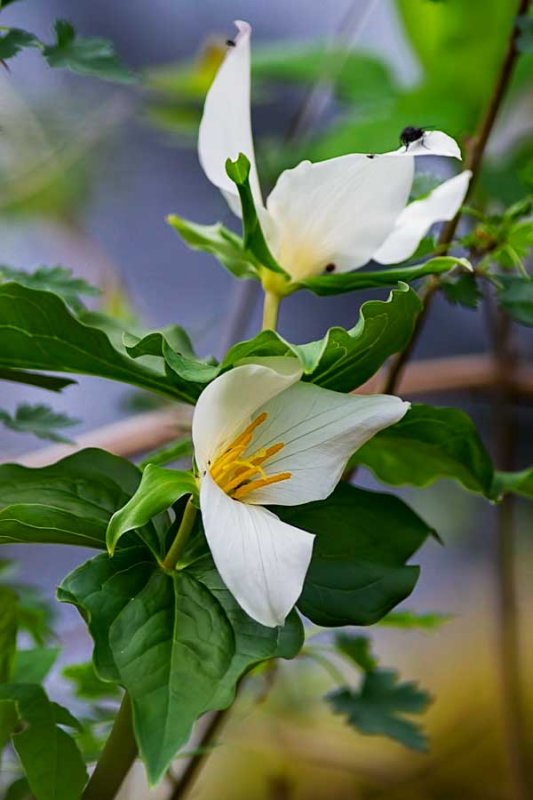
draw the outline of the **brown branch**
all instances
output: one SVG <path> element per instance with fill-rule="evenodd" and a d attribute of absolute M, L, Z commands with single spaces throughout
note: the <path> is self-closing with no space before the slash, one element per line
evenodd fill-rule
<path fill-rule="evenodd" d="M 192 408 L 188 406 L 179 406 L 171 409 L 140 414 L 94 430 L 79 437 L 74 445 L 55 445 L 25 454 L 15 459 L 1 456 L 0 463 L 16 460 L 19 464 L 31 467 L 46 466 L 87 447 L 99 447 L 120 456 L 133 458 L 169 443 L 181 432 L 190 429 Z M 498 372 L 492 357 L 483 355 L 467 355 L 435 359 L 421 359 L 407 365 L 398 384 L 398 390 L 410 397 L 421 395 L 458 391 L 468 391 L 483 392 L 492 391 L 498 380 Z M 529 402 L 533 401 L 533 365 L 519 364 L 510 379 L 509 387 L 515 399 Z M 357 393 L 366 394 L 379 392 L 386 373 L 383 369 L 358 389 Z"/>
<path fill-rule="evenodd" d="M 510 83 L 519 52 L 517 45 L 517 40 L 520 33 L 519 21 L 528 11 L 530 0 L 519 0 L 517 15 L 512 28 L 504 58 L 486 110 L 475 135 L 469 140 L 466 151 L 465 168 L 472 171 L 472 176 L 465 201 L 470 197 L 479 175 L 486 146 Z M 383 389 L 384 393 L 394 393 L 397 389 L 397 385 L 402 371 L 410 358 L 423 330 L 433 299 L 439 287 L 439 279 L 434 276 L 428 282 L 422 296 L 423 307 L 417 320 L 411 339 L 406 348 L 393 359 Z M 453 240 L 461 216 L 460 212 L 444 226 L 439 241 L 439 247 L 446 253 Z"/>

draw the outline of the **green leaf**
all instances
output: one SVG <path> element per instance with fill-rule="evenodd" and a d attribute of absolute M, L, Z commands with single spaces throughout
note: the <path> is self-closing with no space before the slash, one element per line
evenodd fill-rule
<path fill-rule="evenodd" d="M 21 731 L 12 736 L 12 742 L 23 767 L 31 790 L 36 800 L 79 800 L 87 778 L 84 762 L 74 740 L 57 723 L 57 705 L 50 702 L 44 690 L 39 686 L 28 684 L 7 684 L 0 687 L 0 699 L 15 701 L 20 716 L 26 724 Z"/>
<path fill-rule="evenodd" d="M 4 800 L 33 800 L 30 788 L 26 779 L 21 777 L 12 783 L 7 790 Z"/>
<path fill-rule="evenodd" d="M 245 251 L 249 251 L 260 264 L 270 270 L 285 276 L 287 275 L 271 254 L 263 234 L 257 214 L 249 180 L 250 168 L 250 162 L 244 154 L 240 153 L 236 161 L 226 160 L 226 171 L 231 180 L 236 184 L 241 201 L 243 224 L 243 239 Z"/>
<path fill-rule="evenodd" d="M 372 652 L 370 640 L 364 636 L 352 636 L 348 634 L 341 633 L 336 635 L 335 640 L 336 649 L 355 663 L 359 668 L 365 672 L 372 672 L 378 667 L 378 662 Z"/>
<path fill-rule="evenodd" d="M 439 275 L 447 272 L 459 265 L 470 272 L 471 266 L 466 259 L 447 256 L 440 256 L 429 260 L 422 265 L 412 266 L 385 268 L 379 271 L 358 271 L 345 273 L 321 275 L 307 279 L 298 283 L 301 288 L 306 288 L 318 295 L 325 296 L 384 286 L 392 286 L 399 282 L 404 282 L 408 283 L 428 275 Z"/>
<path fill-rule="evenodd" d="M 6 586 L 0 586 L 0 683 L 4 683 L 10 680 L 12 674 L 16 651 L 18 624 L 18 598 L 16 593 L 10 588 Z"/>
<path fill-rule="evenodd" d="M 60 653 L 60 647 L 48 648 L 41 647 L 33 649 L 18 650 L 14 662 L 14 666 L 12 674 L 12 680 L 14 683 L 35 684 L 39 684 L 43 682 L 54 665 Z"/>
<path fill-rule="evenodd" d="M 151 464 L 146 467 L 142 475 L 141 481 L 135 493 L 124 507 L 115 512 L 109 523 L 106 536 L 107 550 L 113 555 L 118 542 L 125 533 L 137 529 L 141 529 L 160 513 L 167 510 L 180 498 L 185 495 L 197 495 L 197 485 L 193 475 L 189 472 L 167 469 Z"/>
<path fill-rule="evenodd" d="M 0 422 L 13 431 L 24 433 L 31 433 L 41 439 L 67 443 L 72 441 L 59 433 L 58 429 L 78 425 L 80 420 L 71 418 L 64 414 L 55 412 L 49 407 L 41 404 L 37 405 L 22 404 L 18 406 L 13 416 L 0 408 Z"/>
<path fill-rule="evenodd" d="M 19 1 L 17 0 L 0 0 L 0 10 L 15 2 Z"/>
<path fill-rule="evenodd" d="M 274 331 L 263 331 L 251 340 L 239 343 L 230 348 L 220 366 L 221 371 L 228 369 L 243 359 L 267 356 L 282 356 L 293 355 L 301 360 L 304 372 L 303 380 L 337 391 L 348 392 L 361 385 L 378 370 L 389 356 L 405 347 L 411 336 L 421 305 L 416 293 L 404 284 L 391 291 L 387 301 L 368 301 L 361 306 L 358 322 L 355 327 L 347 331 L 339 327 L 331 328 L 323 339 L 303 345 L 292 345 Z"/>
<path fill-rule="evenodd" d="M 95 670 L 93 662 L 71 665 L 69 665 L 62 670 L 63 677 L 73 684 L 76 697 L 85 700 L 91 701 L 112 699 L 120 697 L 120 691 L 116 685 L 108 682 L 102 681 L 98 676 Z"/>
<path fill-rule="evenodd" d="M 6 368 L 0 368 L 0 380 L 4 380 L 42 388 L 52 391 L 58 392 L 70 385 L 74 385 L 76 381 L 70 379 L 66 379 L 53 376 L 42 375 L 25 371 Z"/>
<path fill-rule="evenodd" d="M 275 512 L 283 521 L 316 535 L 313 555 L 298 607 L 305 616 L 320 626 L 365 625 L 374 624 L 411 593 L 418 579 L 419 567 L 405 564 L 425 541 L 432 529 L 402 501 L 391 495 L 362 490 L 346 484 L 340 484 L 328 499 L 295 507 L 276 507 Z"/>
<path fill-rule="evenodd" d="M 348 724 L 365 735 L 379 735 L 386 736 L 414 750 L 423 751 L 427 750 L 427 738 L 417 723 L 405 718 L 408 715 L 417 715 L 423 713 L 431 702 L 431 696 L 426 692 L 418 688 L 417 684 L 413 682 L 400 683 L 398 673 L 392 670 L 379 669 L 366 672 L 359 692 L 345 687 L 332 692 L 326 697 L 334 712 L 344 716 Z"/>
<path fill-rule="evenodd" d="M 0 281 L 14 281 L 21 285 L 38 290 L 50 291 L 61 297 L 75 312 L 80 312 L 86 308 L 80 296 L 97 296 L 101 294 L 100 290 L 92 286 L 83 279 L 73 277 L 72 271 L 60 266 L 49 267 L 41 266 L 30 273 L 20 270 L 11 268 L 0 264 Z"/>
<path fill-rule="evenodd" d="M 507 493 L 513 493 L 533 500 L 533 466 L 518 472 L 509 472 L 497 471 L 495 475 L 493 493 L 498 498 Z"/>
<path fill-rule="evenodd" d="M 498 299 L 501 306 L 515 321 L 526 326 L 533 326 L 533 279 L 519 276 L 505 275 L 498 275 L 498 281 L 502 287 L 498 291 Z"/>
<path fill-rule="evenodd" d="M 464 274 L 454 280 L 448 279 L 441 281 L 440 288 L 448 301 L 453 305 L 460 305 L 467 308 L 476 309 L 482 298 L 482 294 L 478 286 L 475 276 L 468 274 Z"/>
<path fill-rule="evenodd" d="M 184 352 L 180 343 L 172 344 L 168 341 L 165 331 L 156 331 L 147 334 L 141 339 L 130 334 L 124 335 L 124 342 L 127 353 L 134 358 L 154 357 L 163 359 L 167 373 L 175 376 L 176 384 L 182 387 L 183 391 L 198 397 L 204 385 L 216 377 L 219 371 L 217 366 L 207 361 L 200 359 L 192 352 Z"/>
<path fill-rule="evenodd" d="M 360 386 L 374 374 L 391 355 L 402 350 L 410 340 L 421 306 L 418 295 L 404 283 L 393 290 L 386 301 L 368 301 L 362 305 L 357 326 L 347 331 L 339 327 L 331 328 L 322 340 L 293 348 L 303 362 L 306 374 L 304 379 L 335 391 L 348 392 Z"/>
<path fill-rule="evenodd" d="M 41 543 L 66 544 L 105 549 L 105 535 L 110 518 L 135 493 L 141 477 L 140 471 L 128 461 L 100 450 L 87 449 L 70 456 L 51 466 L 34 469 L 16 465 L 0 465 L 0 544 L 25 543 Z M 155 552 L 159 552 L 159 537 L 153 525 L 148 525 L 143 531 L 142 536 Z"/>
<path fill-rule="evenodd" d="M 350 462 L 350 466 L 361 465 L 369 468 L 380 481 L 394 486 L 409 485 L 424 487 L 432 484 L 440 478 L 449 478 L 459 481 L 465 488 L 492 498 L 493 468 L 490 458 L 471 419 L 462 411 L 452 408 L 439 408 L 419 404 L 413 405 L 401 421 L 381 432 L 354 454 Z"/>
<path fill-rule="evenodd" d="M 409 610 L 391 612 L 378 623 L 382 626 L 406 629 L 420 629 L 426 631 L 432 631 L 437 630 L 444 624 L 452 619 L 454 615 L 432 612 L 419 614 Z"/>
<path fill-rule="evenodd" d="M 206 711 L 228 707 L 234 699 L 236 684 L 243 673 L 259 662 L 276 657 L 293 658 L 303 644 L 303 629 L 296 614 L 291 615 L 283 629 L 265 628 L 247 617 L 224 586 L 208 556 L 171 575 L 161 571 L 142 547 L 118 551 L 113 560 L 103 554 L 83 565 L 66 578 L 59 590 L 58 599 L 76 604 L 87 621 L 95 644 L 94 660 L 97 673 L 101 679 L 117 682 L 126 688 L 132 701 L 136 737 L 151 783 L 157 783 L 181 746 L 187 741 L 194 721 Z"/>
<path fill-rule="evenodd" d="M 258 279 L 258 273 L 254 258 L 245 251 L 242 239 L 219 223 L 214 225 L 201 225 L 190 222 L 176 215 L 168 215 L 167 221 L 189 247 L 194 250 L 208 253 L 216 257 L 225 268 L 238 279 L 249 278 Z"/>
<path fill-rule="evenodd" d="M 64 20 L 56 20 L 55 27 L 56 40 L 53 45 L 48 45 L 43 48 L 43 55 L 51 67 L 65 68 L 78 73 L 109 80 L 129 83 L 136 80 L 134 75 L 119 62 L 113 46 L 109 41 L 99 38 L 82 38 L 78 37 L 72 25 Z"/>
<path fill-rule="evenodd" d="M 14 283 L 0 284 L 0 369 L 30 369 L 94 375 L 120 381 L 188 402 L 193 402 L 197 398 L 187 391 L 183 384 L 177 385 L 177 379 L 161 370 L 147 368 L 116 349 L 103 331 L 80 322 L 67 308 L 63 301 L 51 292 L 34 290 Z"/>
<path fill-rule="evenodd" d="M 15 729 L 19 721 L 19 717 L 15 703 L 10 700 L 0 700 L 0 762 L 1 760 L 2 752 L 8 743 L 12 733 Z"/>
<path fill-rule="evenodd" d="M 39 40 L 33 34 L 21 29 L 12 28 L 0 36 L 0 61 L 5 61 L 15 56 L 23 49 L 29 47 L 34 47 L 39 46 Z"/>

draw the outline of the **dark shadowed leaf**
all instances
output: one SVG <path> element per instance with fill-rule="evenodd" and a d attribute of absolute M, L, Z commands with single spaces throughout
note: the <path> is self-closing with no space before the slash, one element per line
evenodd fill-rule
<path fill-rule="evenodd" d="M 76 383 L 74 380 L 39 374 L 20 370 L 5 368 L 0 368 L 0 380 L 4 380 L 12 382 L 19 383 L 58 392 L 62 391 L 65 388 Z"/>
<path fill-rule="evenodd" d="M 533 278 L 527 278 L 519 276 L 507 275 L 498 275 L 498 281 L 502 287 L 498 290 L 498 299 L 501 306 L 516 322 L 526 326 L 533 326 Z"/>
<path fill-rule="evenodd" d="M 39 41 L 33 34 L 21 29 L 11 28 L 0 35 L 0 61 L 5 61 L 15 56 L 23 49 L 29 47 L 34 47 L 39 46 Z"/>
<path fill-rule="evenodd" d="M 413 405 L 401 421 L 381 432 L 354 454 L 349 464 L 367 466 L 382 482 L 396 486 L 409 484 L 422 487 L 430 485 L 440 478 L 450 478 L 458 481 L 467 489 L 492 497 L 493 471 L 492 462 L 471 419 L 461 410 L 450 408 L 439 408 L 420 404 Z"/>
<path fill-rule="evenodd" d="M 313 555 L 298 607 L 312 621 L 321 626 L 366 625 L 374 624 L 411 593 L 419 576 L 419 567 L 405 564 L 420 547 L 431 532 L 429 526 L 398 498 L 390 495 L 362 490 L 346 484 L 340 484 L 332 495 L 325 500 L 296 507 L 276 507 L 275 512 L 286 522 L 316 535 Z"/>
<path fill-rule="evenodd" d="M 349 725 L 365 735 L 381 735 L 391 738 L 409 748 L 420 751 L 427 750 L 427 739 L 419 725 L 406 717 L 423 713 L 431 701 L 430 695 L 413 682 L 400 683 L 398 673 L 392 670 L 378 669 L 365 673 L 360 689 L 356 691 L 344 688 L 333 691 L 326 698 L 335 713 L 341 714 Z"/>
<path fill-rule="evenodd" d="M 482 294 L 478 286 L 476 279 L 473 275 L 464 274 L 456 279 L 445 279 L 441 282 L 440 287 L 447 300 L 452 304 L 474 309 L 478 307 Z"/>
<path fill-rule="evenodd" d="M 378 662 L 372 652 L 370 640 L 364 636 L 351 636 L 348 634 L 341 633 L 336 635 L 335 640 L 336 649 L 355 663 L 361 669 L 365 672 L 372 672 L 377 668 Z"/>

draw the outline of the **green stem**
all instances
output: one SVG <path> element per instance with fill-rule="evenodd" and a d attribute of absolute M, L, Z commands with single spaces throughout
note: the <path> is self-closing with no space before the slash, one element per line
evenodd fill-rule
<path fill-rule="evenodd" d="M 113 800 L 118 792 L 132 765 L 137 755 L 137 746 L 134 735 L 133 729 L 131 703 L 127 694 L 125 694 L 112 729 L 99 760 L 83 794 L 83 800 Z"/>
<path fill-rule="evenodd" d="M 276 330 L 280 301 L 281 299 L 279 295 L 271 291 L 265 290 L 263 313 L 263 319 L 262 330 L 268 330 L 266 329 Z"/>
<path fill-rule="evenodd" d="M 174 570 L 179 559 L 183 552 L 184 547 L 192 531 L 197 515 L 197 510 L 193 504 L 191 498 L 189 498 L 176 536 L 165 558 L 162 563 L 163 568 L 170 571 Z"/>

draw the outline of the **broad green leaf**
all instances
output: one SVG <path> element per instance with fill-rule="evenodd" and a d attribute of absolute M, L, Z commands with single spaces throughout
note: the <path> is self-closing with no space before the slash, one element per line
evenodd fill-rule
<path fill-rule="evenodd" d="M 498 292 L 498 298 L 500 306 L 512 317 L 514 321 L 526 326 L 533 326 L 533 278 L 527 278 L 519 276 L 503 275 L 498 275 L 498 282 L 502 285 Z"/>
<path fill-rule="evenodd" d="M 167 469 L 151 464 L 146 467 L 142 475 L 141 481 L 135 493 L 127 503 L 112 516 L 106 534 L 106 540 L 108 551 L 113 554 L 119 540 L 125 533 L 137 529 L 141 529 L 160 513 L 167 510 L 179 499 L 185 495 L 197 495 L 198 490 L 194 476 L 189 472 Z"/>
<path fill-rule="evenodd" d="M 189 247 L 194 250 L 208 253 L 216 257 L 229 272 L 239 279 L 246 278 L 259 279 L 254 257 L 245 251 L 242 239 L 219 223 L 214 225 L 201 225 L 190 222 L 176 215 L 168 215 L 167 221 Z"/>
<path fill-rule="evenodd" d="M 56 41 L 52 45 L 48 45 L 43 48 L 43 55 L 51 67 L 65 68 L 78 73 L 114 81 L 125 82 L 132 82 L 136 79 L 133 74 L 120 63 L 111 42 L 100 38 L 84 38 L 78 37 L 72 25 L 64 20 L 57 20 L 55 24 Z"/>
<path fill-rule="evenodd" d="M 227 160 L 226 165 L 227 174 L 237 187 L 241 202 L 243 225 L 243 237 L 244 249 L 252 254 L 259 264 L 270 270 L 285 276 L 287 275 L 271 254 L 263 234 L 257 213 L 249 181 L 250 163 L 245 155 L 241 153 L 236 161 Z"/>
<path fill-rule="evenodd" d="M 361 385 L 378 370 L 389 356 L 405 347 L 411 336 L 421 305 L 416 293 L 404 284 L 391 292 L 387 301 L 368 301 L 361 306 L 358 322 L 355 327 L 347 331 L 339 327 L 331 328 L 323 339 L 303 345 L 291 345 L 274 331 L 263 331 L 253 339 L 234 345 L 227 353 L 221 365 L 221 371 L 230 368 L 242 359 L 266 356 L 279 356 L 294 355 L 301 360 L 304 371 L 303 380 L 337 391 L 348 392 Z"/>
<path fill-rule="evenodd" d="M 389 737 L 409 748 L 420 751 L 427 750 L 427 738 L 418 724 L 406 717 L 423 713 L 431 702 L 431 696 L 426 692 L 418 688 L 417 684 L 413 682 L 400 683 L 398 673 L 392 670 L 378 669 L 366 672 L 360 689 L 356 691 L 346 688 L 335 690 L 328 695 L 327 699 L 334 712 L 342 715 L 348 724 L 365 735 L 380 735 Z"/>
<path fill-rule="evenodd" d="M 99 678 L 119 683 L 126 688 L 132 701 L 136 736 L 152 784 L 158 781 L 180 748 L 188 739 L 194 721 L 206 711 L 228 707 L 234 699 L 236 683 L 243 673 L 259 662 L 276 657 L 293 658 L 303 644 L 303 630 L 297 615 L 292 614 L 283 629 L 266 628 L 254 622 L 241 610 L 222 583 L 208 556 L 171 575 L 163 572 L 142 548 L 130 548 L 118 552 L 114 558 L 102 555 L 86 563 L 66 578 L 59 590 L 59 600 L 76 604 L 87 620 L 95 643 L 94 661 Z"/>
<path fill-rule="evenodd" d="M 39 684 L 43 682 L 54 665 L 60 653 L 60 648 L 50 648 L 41 647 L 33 649 L 18 650 L 14 662 L 14 666 L 12 674 L 12 680 L 14 683 L 35 684 Z"/>
<path fill-rule="evenodd" d="M 10 588 L 6 586 L 0 586 L 0 683 L 8 682 L 11 678 L 16 651 L 18 624 L 18 598 L 16 593 Z"/>
<path fill-rule="evenodd" d="M 362 465 L 369 468 L 380 481 L 394 486 L 409 485 L 424 487 L 432 484 L 440 478 L 449 478 L 459 481 L 466 489 L 492 497 L 493 469 L 491 460 L 470 417 L 462 411 L 452 408 L 440 408 L 419 404 L 413 405 L 400 422 L 379 433 L 355 453 L 350 462 L 351 466 Z"/>
<path fill-rule="evenodd" d="M 73 684 L 76 696 L 81 699 L 93 701 L 98 700 L 104 700 L 118 698 L 120 695 L 120 690 L 115 684 L 102 681 L 98 676 L 95 670 L 93 662 L 71 665 L 69 665 L 62 670 L 63 677 Z"/>
<path fill-rule="evenodd" d="M 385 267 L 378 271 L 359 271 L 335 274 L 321 275 L 299 282 L 298 286 L 308 289 L 317 295 L 326 296 L 385 286 L 392 286 L 399 282 L 408 283 L 428 275 L 438 275 L 448 272 L 459 265 L 470 272 L 471 266 L 466 259 L 447 256 L 439 256 L 431 259 L 421 265 L 389 268 Z"/>
<path fill-rule="evenodd" d="M 360 386 L 374 374 L 392 354 L 402 350 L 410 340 L 421 306 L 418 295 L 404 283 L 391 292 L 387 301 L 368 301 L 362 305 L 357 326 L 347 331 L 339 327 L 330 329 L 322 340 L 293 348 L 303 362 L 306 374 L 304 379 L 330 389 L 342 392 L 348 392 Z"/>
<path fill-rule="evenodd" d="M 12 415 L 0 408 L 0 422 L 6 427 L 14 431 L 24 433 L 30 433 L 41 439 L 57 442 L 67 443 L 71 440 L 59 433 L 60 429 L 77 425 L 81 421 L 69 417 L 64 414 L 55 412 L 49 407 L 45 405 L 35 405 L 23 404 L 18 406 L 14 415 Z"/>
<path fill-rule="evenodd" d="M 5 61 L 17 55 L 23 49 L 29 47 L 34 47 L 39 46 L 39 41 L 34 35 L 24 30 L 15 28 L 11 28 L 0 35 L 0 61 Z"/>
<path fill-rule="evenodd" d="M 0 368 L 0 380 L 4 380 L 12 382 L 24 384 L 46 389 L 51 391 L 60 392 L 65 388 L 76 383 L 74 380 L 61 378 L 53 376 L 42 375 L 21 370 L 6 368 Z"/>
<path fill-rule="evenodd" d="M 57 723 L 57 706 L 50 702 L 44 690 L 39 686 L 28 684 L 9 684 L 0 686 L 0 699 L 15 701 L 19 715 L 25 724 L 21 731 L 12 736 L 12 742 L 20 760 L 35 800 L 79 800 L 87 778 L 84 762 L 74 740 Z"/>
<path fill-rule="evenodd" d="M 447 300 L 452 304 L 474 309 L 477 308 L 482 298 L 482 294 L 478 286 L 476 279 L 473 275 L 464 274 L 455 279 L 444 279 L 440 284 L 440 288 Z"/>
<path fill-rule="evenodd" d="M 50 291 L 61 297 L 76 313 L 85 309 L 81 296 L 97 296 L 101 293 L 99 289 L 92 286 L 83 279 L 74 277 L 71 270 L 59 266 L 49 267 L 41 266 L 30 273 L 20 270 L 11 268 L 0 264 L 0 281 L 13 281 L 33 289 Z"/>
<path fill-rule="evenodd" d="M 197 398 L 204 385 L 216 377 L 219 371 L 216 365 L 197 357 L 194 353 L 184 352 L 180 344 L 170 344 L 164 331 L 155 331 L 146 335 L 140 339 L 130 334 L 124 336 L 124 342 L 127 353 L 134 358 L 154 357 L 163 359 L 167 373 L 173 375 L 177 386 L 182 387 L 183 391 Z"/>
<path fill-rule="evenodd" d="M 435 612 L 421 613 L 420 614 L 409 610 L 391 612 L 379 622 L 379 626 L 392 627 L 410 630 L 415 629 L 430 631 L 438 630 L 441 626 L 452 619 L 453 615 Z"/>
<path fill-rule="evenodd" d="M 117 350 L 103 331 L 80 322 L 68 309 L 62 300 L 51 292 L 34 290 L 14 283 L 0 284 L 0 369 L 26 369 L 95 375 L 127 383 L 187 402 L 194 402 L 195 397 L 176 385 L 176 381 L 162 370 L 158 371 L 147 368 Z"/>
<path fill-rule="evenodd" d="M 378 662 L 372 652 L 370 640 L 364 636 L 353 636 L 344 633 L 340 633 L 335 636 L 335 645 L 336 649 L 355 663 L 359 668 L 365 672 L 372 672 L 378 667 Z"/>
<path fill-rule="evenodd" d="M 320 626 L 365 625 L 374 624 L 411 593 L 418 579 L 419 567 L 405 564 L 421 546 L 432 531 L 403 501 L 391 495 L 362 490 L 346 484 L 340 484 L 328 499 L 295 507 L 276 507 L 276 514 L 286 522 L 316 535 L 313 555 L 298 606 L 304 615 Z"/>
<path fill-rule="evenodd" d="M 4 700 L 0 699 L 0 765 L 1 767 L 2 753 L 9 741 L 12 733 L 19 722 L 19 717 L 15 703 L 11 700 Z"/>
<path fill-rule="evenodd" d="M 493 490 L 495 497 L 499 498 L 503 495 L 510 492 L 533 500 L 533 466 L 518 472 L 510 472 L 496 471 L 494 478 L 494 488 Z"/>
<path fill-rule="evenodd" d="M 135 493 L 141 477 L 140 471 L 128 461 L 100 450 L 87 449 L 66 458 L 51 466 L 34 469 L 12 464 L 0 465 L 0 543 L 41 543 L 66 544 L 105 549 L 105 535 L 110 518 Z M 159 552 L 159 537 L 153 525 L 143 528 L 142 536 L 155 552 Z"/>

